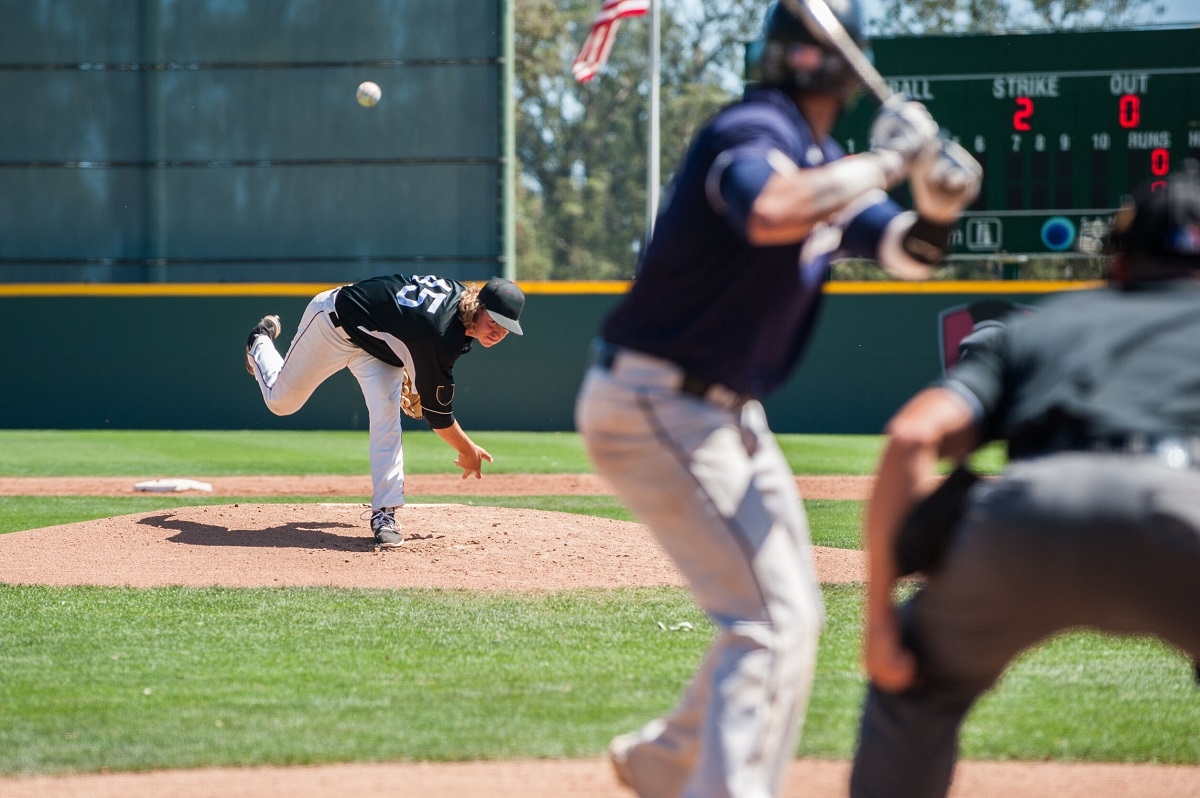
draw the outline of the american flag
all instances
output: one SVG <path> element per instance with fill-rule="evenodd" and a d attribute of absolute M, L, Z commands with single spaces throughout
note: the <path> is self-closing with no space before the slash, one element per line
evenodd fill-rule
<path fill-rule="evenodd" d="M 596 75 L 606 63 L 614 42 L 620 18 L 644 15 L 650 10 L 651 0 L 604 0 L 602 7 L 581 50 L 572 65 L 572 73 L 578 82 L 586 82 Z"/>

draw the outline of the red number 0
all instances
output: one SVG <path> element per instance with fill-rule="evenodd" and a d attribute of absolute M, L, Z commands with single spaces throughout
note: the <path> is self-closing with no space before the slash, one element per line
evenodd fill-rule
<path fill-rule="evenodd" d="M 1122 96 L 1119 101 L 1119 109 L 1118 118 L 1120 126 L 1127 129 L 1132 128 L 1136 128 L 1140 123 L 1140 98 L 1136 95 L 1131 95 L 1127 94 Z"/>
<path fill-rule="evenodd" d="M 1027 97 L 1016 97 L 1017 110 L 1013 113 L 1013 129 L 1020 131 L 1027 131 L 1031 130 L 1031 125 L 1028 120 L 1033 116 L 1033 101 Z"/>
<path fill-rule="evenodd" d="M 1151 171 L 1154 176 L 1166 176 L 1170 168 L 1170 155 L 1169 150 L 1162 148 L 1158 148 L 1151 151 Z"/>

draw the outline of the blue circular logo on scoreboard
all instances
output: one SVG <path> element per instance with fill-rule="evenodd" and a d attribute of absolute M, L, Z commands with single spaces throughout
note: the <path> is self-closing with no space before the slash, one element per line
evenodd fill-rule
<path fill-rule="evenodd" d="M 1075 241 L 1077 232 L 1075 224 L 1068 218 L 1061 216 L 1054 216 L 1044 222 L 1041 229 L 1041 239 L 1044 245 L 1051 251 L 1060 252 L 1069 249 Z"/>

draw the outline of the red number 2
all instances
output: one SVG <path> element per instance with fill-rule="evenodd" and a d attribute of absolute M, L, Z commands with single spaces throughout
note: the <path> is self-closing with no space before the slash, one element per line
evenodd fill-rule
<path fill-rule="evenodd" d="M 1029 121 L 1033 114 L 1033 100 L 1027 97 L 1016 97 L 1017 110 L 1013 113 L 1013 129 L 1020 131 L 1030 131 L 1032 126 Z"/>

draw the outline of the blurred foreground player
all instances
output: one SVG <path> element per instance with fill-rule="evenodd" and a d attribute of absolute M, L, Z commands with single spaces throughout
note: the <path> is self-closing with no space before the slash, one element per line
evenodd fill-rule
<path fill-rule="evenodd" d="M 795 746 L 810 689 L 823 608 L 811 555 L 808 529 L 793 475 L 769 428 L 759 398 L 778 390 L 799 363 L 818 312 L 831 259 L 839 254 L 873 259 L 892 273 L 923 278 L 942 256 L 951 227 L 979 189 L 978 165 L 959 147 L 938 141 L 936 125 L 921 104 L 902 101 L 879 112 L 872 129 L 873 150 L 846 158 L 829 134 L 859 81 L 842 58 L 824 48 L 801 20 L 777 3 L 767 11 L 760 84 L 749 86 L 743 99 L 718 113 L 694 138 L 662 209 L 632 290 L 606 319 L 578 398 L 575 421 L 598 471 L 653 533 L 687 579 L 700 605 L 719 626 L 719 633 L 676 711 L 612 742 L 609 753 L 621 781 L 643 798 L 764 797 L 777 795 Z M 861 44 L 863 27 L 856 1 L 833 3 L 844 26 Z M 884 192 L 909 177 L 918 213 L 902 211 Z"/>
<path fill-rule="evenodd" d="M 1141 187 L 1115 217 L 1110 239 L 1112 283 L 1103 289 L 1073 292 L 1044 303 L 1037 314 L 1013 314 L 955 366 L 942 384 L 919 393 L 893 417 L 866 521 L 869 569 L 864 661 L 872 683 L 864 707 L 851 787 L 853 798 L 930 798 L 947 794 L 953 773 L 960 724 L 975 700 L 995 683 L 1012 659 L 1028 647 L 1070 627 L 1090 627 L 1113 633 L 1157 636 L 1196 661 L 1200 651 L 1200 164 L 1189 161 L 1181 173 L 1154 187 Z M 989 440 L 1006 440 L 1011 464 L 999 482 L 977 482 L 959 495 L 962 507 L 932 507 L 947 497 L 921 495 L 941 459 L 960 462 Z M 929 556 L 924 587 L 899 610 L 892 603 L 892 588 L 923 537 L 945 537 L 945 547 Z M 940 529 L 906 521 L 919 516 L 960 519 Z"/>

